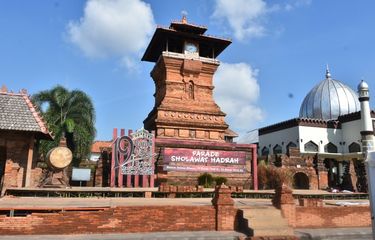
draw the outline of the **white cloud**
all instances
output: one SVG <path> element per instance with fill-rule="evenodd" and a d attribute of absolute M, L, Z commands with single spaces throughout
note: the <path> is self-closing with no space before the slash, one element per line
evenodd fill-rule
<path fill-rule="evenodd" d="M 289 11 L 294 10 L 296 8 L 306 6 L 311 4 L 312 2 L 312 0 L 295 0 L 288 3 L 285 3 L 284 6 L 284 10 Z"/>
<path fill-rule="evenodd" d="M 259 37 L 265 35 L 265 29 L 261 22 L 262 18 L 266 15 L 267 11 L 267 5 L 265 1 L 261 0 L 216 0 L 214 12 L 212 16 L 216 19 L 223 19 L 227 22 L 234 33 L 234 35 L 238 40 L 242 40 L 245 38 Z"/>
<path fill-rule="evenodd" d="M 255 127 L 257 123 L 263 119 L 264 115 L 263 111 L 257 105 L 257 101 L 259 97 L 259 86 L 257 80 L 258 70 L 254 69 L 249 65 L 245 63 L 235 63 L 237 64 L 222 63 L 214 76 L 215 85 L 214 98 L 223 111 L 227 114 L 227 120 L 231 128 L 241 134 Z"/>
<path fill-rule="evenodd" d="M 213 19 L 227 23 L 233 32 L 235 38 L 241 41 L 248 39 L 260 37 L 266 35 L 267 31 L 265 24 L 267 16 L 271 13 L 281 11 L 290 11 L 296 8 L 311 4 L 312 0 L 289 0 L 281 4 L 267 5 L 266 0 L 216 0 L 212 17 Z"/>
<path fill-rule="evenodd" d="M 69 40 L 80 48 L 86 56 L 94 58 L 111 57 L 119 58 L 127 66 L 131 65 L 132 59 L 139 56 L 148 42 L 150 35 L 153 33 L 155 26 L 153 15 L 150 5 L 138 0 L 89 0 L 85 6 L 83 17 L 76 21 L 71 21 L 68 25 L 67 31 Z"/>

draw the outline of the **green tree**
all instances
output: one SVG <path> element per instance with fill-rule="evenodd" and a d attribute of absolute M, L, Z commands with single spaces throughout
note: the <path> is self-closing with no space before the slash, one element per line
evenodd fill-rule
<path fill-rule="evenodd" d="M 94 139 L 96 131 L 94 126 L 95 120 L 95 111 L 90 97 L 85 93 L 79 90 L 70 91 L 59 85 L 49 90 L 42 91 L 32 96 L 32 100 L 34 103 L 40 110 L 49 127 L 49 130 L 53 132 L 55 138 L 53 142 L 41 140 L 40 145 L 40 153 L 44 156 L 46 156 L 47 152 L 54 147 L 58 146 L 61 138 L 65 136 L 67 145 L 73 153 L 73 165 L 78 166 L 81 160 L 87 157 L 90 152 L 91 145 Z"/>

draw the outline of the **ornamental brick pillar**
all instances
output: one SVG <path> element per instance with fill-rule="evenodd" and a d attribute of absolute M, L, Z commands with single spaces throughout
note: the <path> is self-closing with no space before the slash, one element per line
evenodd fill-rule
<path fill-rule="evenodd" d="M 115 149 L 115 145 L 114 141 L 117 139 L 117 135 L 118 133 L 117 128 L 114 128 L 113 131 L 113 138 L 112 151 L 111 164 L 110 181 L 110 186 L 111 188 L 115 187 L 115 180 L 116 174 L 115 169 L 116 171 L 115 166 L 116 162 L 115 161 L 115 156 L 116 152 Z"/>
<path fill-rule="evenodd" d="M 102 156 L 102 152 L 101 155 L 98 161 L 97 160 L 97 164 L 95 172 L 95 187 L 103 187 L 103 162 L 104 160 Z"/>
<path fill-rule="evenodd" d="M 215 229 L 218 231 L 233 231 L 235 227 L 235 219 L 237 211 L 238 210 L 234 208 L 234 201 L 231 197 L 231 192 L 232 192 L 229 187 L 223 184 L 219 186 L 216 186 L 214 198 L 212 199 L 212 203 L 215 208 L 216 212 L 216 224 Z"/>
<path fill-rule="evenodd" d="M 318 175 L 319 189 L 327 189 L 328 187 L 328 172 L 324 165 L 324 159 L 318 159 L 318 167 L 317 165 L 318 171 Z"/>
<path fill-rule="evenodd" d="M 354 191 L 356 192 L 358 191 L 357 186 L 357 179 L 358 181 L 357 177 L 354 164 L 356 164 L 353 162 L 358 160 L 354 159 L 351 159 L 353 160 L 349 161 L 349 172 L 351 180 L 352 186 Z"/>
<path fill-rule="evenodd" d="M 33 135 L 30 139 L 29 145 L 28 148 L 28 152 L 27 163 L 26 172 L 25 187 L 31 187 L 32 183 L 31 185 L 32 178 L 31 180 L 32 174 L 32 166 L 33 162 L 34 148 L 34 142 L 35 140 Z"/>
<path fill-rule="evenodd" d="M 276 188 L 274 197 L 272 200 L 273 205 L 277 208 L 281 210 L 282 216 L 287 219 L 289 226 L 294 227 L 295 227 L 296 223 L 296 206 L 294 198 L 292 194 L 292 191 L 287 185 L 283 184 L 283 185 Z"/>
<path fill-rule="evenodd" d="M 252 165 L 253 171 L 253 188 L 254 190 L 258 190 L 258 173 L 257 156 L 257 147 L 256 145 L 252 145 L 252 159 L 253 167 Z"/>

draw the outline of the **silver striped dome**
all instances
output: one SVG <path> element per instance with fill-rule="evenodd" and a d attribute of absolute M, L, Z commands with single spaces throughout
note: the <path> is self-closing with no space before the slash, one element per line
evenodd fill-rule
<path fill-rule="evenodd" d="M 354 112 L 360 111 L 360 104 L 358 100 L 358 95 L 351 88 L 339 81 L 331 78 L 331 75 L 327 67 L 326 75 L 326 79 L 321 82 L 312 89 L 306 96 L 300 108 L 299 116 L 306 118 L 322 119 L 326 120 L 335 119 L 339 116 L 347 114 Z"/>

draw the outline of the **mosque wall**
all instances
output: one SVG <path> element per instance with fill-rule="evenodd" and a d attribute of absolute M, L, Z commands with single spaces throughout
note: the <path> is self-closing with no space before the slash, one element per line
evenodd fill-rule
<path fill-rule="evenodd" d="M 286 153 L 287 150 L 286 147 L 290 141 L 291 142 L 295 143 L 298 148 L 299 142 L 298 143 L 299 135 L 299 131 L 298 126 L 290 128 L 289 128 L 274 132 L 262 135 L 259 136 L 259 151 L 260 151 L 259 155 L 261 155 L 262 149 L 267 146 L 271 155 L 273 153 L 272 149 L 278 144 L 282 147 L 282 153 Z"/>
<path fill-rule="evenodd" d="M 357 140 L 355 140 L 359 132 L 355 127 L 353 130 L 350 123 L 345 130 L 332 128 L 325 128 L 305 126 L 298 126 L 281 130 L 279 131 L 261 135 L 259 137 L 259 151 L 261 156 L 262 148 L 267 147 L 271 155 L 273 153 L 273 149 L 278 143 L 282 148 L 282 153 L 286 153 L 288 143 L 292 142 L 296 144 L 299 148 L 301 152 L 305 152 L 304 146 L 307 142 L 312 141 L 319 146 L 319 152 L 324 152 L 324 146 L 330 142 L 334 144 L 338 148 L 338 152 L 348 152 L 347 147 L 343 145 L 343 142 L 350 143 Z M 345 138 L 343 138 L 344 132 L 345 131 Z"/>
<path fill-rule="evenodd" d="M 359 119 L 360 120 L 356 120 L 348 122 L 342 123 L 343 138 L 344 146 L 345 146 L 344 149 L 343 153 L 349 153 L 349 145 L 353 143 L 354 142 L 359 144 L 360 146 L 361 144 L 361 137 L 360 133 L 361 129 L 361 120 Z"/>
<path fill-rule="evenodd" d="M 312 141 L 319 146 L 319 152 L 324 152 L 324 146 L 330 142 L 337 146 L 339 151 L 342 150 L 338 147 L 340 146 L 340 142 L 342 142 L 342 129 L 326 128 L 313 127 L 305 126 L 300 126 L 299 129 L 300 146 L 300 150 L 301 152 L 305 152 L 305 150 L 304 145 L 310 141 Z"/>

